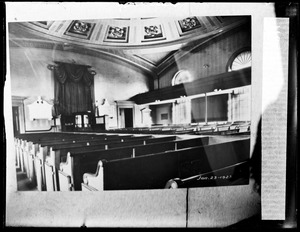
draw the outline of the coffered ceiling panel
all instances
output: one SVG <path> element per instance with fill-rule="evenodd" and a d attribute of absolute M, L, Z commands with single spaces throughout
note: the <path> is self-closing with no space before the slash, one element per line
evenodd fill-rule
<path fill-rule="evenodd" d="M 184 18 L 130 18 L 83 20 L 43 21 L 27 22 L 9 23 L 9 30 L 10 46 L 17 47 L 41 47 L 51 49 L 53 48 L 87 54 L 94 54 L 110 56 L 147 70 L 155 78 L 161 70 L 165 69 L 165 63 L 168 67 L 172 62 L 172 56 L 180 50 L 184 51 L 182 55 L 189 52 L 189 49 L 193 49 L 199 44 L 208 39 L 222 34 L 246 23 L 250 21 L 250 17 L 236 16 L 191 16 Z"/>

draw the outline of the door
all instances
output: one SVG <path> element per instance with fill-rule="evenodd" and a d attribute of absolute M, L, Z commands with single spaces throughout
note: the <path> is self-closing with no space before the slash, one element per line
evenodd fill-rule
<path fill-rule="evenodd" d="M 133 127 L 133 108 L 121 108 L 119 109 L 120 111 L 120 118 L 119 120 L 120 124 L 120 128 L 129 128 Z"/>
<path fill-rule="evenodd" d="M 133 109 L 131 108 L 126 108 L 124 109 L 125 121 L 125 128 L 132 128 L 133 126 Z"/>
<path fill-rule="evenodd" d="M 20 130 L 19 117 L 19 107 L 15 106 L 13 108 L 12 106 L 13 116 L 13 122 L 14 136 L 16 136 L 20 134 Z"/>

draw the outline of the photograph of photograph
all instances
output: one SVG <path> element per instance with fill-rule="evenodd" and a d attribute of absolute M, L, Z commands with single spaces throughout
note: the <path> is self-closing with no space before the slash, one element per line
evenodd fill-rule
<path fill-rule="evenodd" d="M 11 142 L 8 163 L 7 185 L 12 191 L 7 197 L 7 221 L 10 226 L 61 227 L 243 227 L 242 221 L 261 220 L 265 200 L 263 180 L 262 160 L 267 156 L 264 148 L 267 123 L 261 112 L 268 112 L 272 104 L 265 105 L 261 98 L 266 94 L 257 63 L 261 64 L 262 55 L 257 53 L 266 48 L 257 43 L 256 13 L 235 14 L 219 11 L 214 14 L 193 10 L 188 14 L 165 16 L 115 14 L 111 17 L 73 17 L 65 19 L 10 20 L 7 24 L 7 58 L 9 78 L 9 94 L 5 96 L 11 117 L 6 132 Z M 273 88 L 273 92 L 287 99 L 283 89 Z M 288 109 L 284 107 L 276 116 L 282 120 Z M 28 219 L 24 209 L 33 218 Z M 57 205 L 61 210 L 54 214 Z"/>
<path fill-rule="evenodd" d="M 62 42 L 55 41 L 57 30 L 41 31 L 39 35 L 54 39 L 43 42 L 49 46 L 48 50 L 38 48 L 41 44 L 31 43 L 30 47 L 20 41 L 25 32 L 30 36 L 31 29 L 26 27 L 26 22 L 8 24 L 14 36 L 11 41 L 12 87 L 12 98 L 18 105 L 14 106 L 14 123 L 17 154 L 16 160 L 21 172 L 26 173 L 29 183 L 40 191 L 124 190 L 196 187 L 249 184 L 250 137 L 251 115 L 251 16 L 228 16 L 228 24 L 224 16 L 224 30 L 216 36 L 212 26 L 207 35 L 200 32 L 198 36 L 186 37 L 186 41 L 191 45 L 187 53 L 182 41 L 178 41 L 179 49 L 169 51 L 163 57 L 154 46 L 167 46 L 169 42 L 176 42 L 176 38 L 165 40 L 153 46 L 153 53 L 142 54 L 147 48 L 140 47 L 138 55 L 151 59 L 159 56 L 160 62 L 155 71 L 148 62 L 147 72 L 137 67 L 142 65 L 138 59 L 132 64 L 133 54 L 127 55 L 109 56 L 110 62 L 104 62 L 100 44 L 98 54 L 81 56 L 82 51 L 89 55 L 89 45 L 83 48 L 66 40 L 73 48 L 71 52 L 65 50 Z M 67 28 L 68 35 L 74 34 L 82 36 L 82 41 L 98 31 L 92 31 L 94 24 L 102 24 L 102 19 L 93 24 L 74 20 Z M 125 41 L 129 29 L 129 27 L 109 27 L 105 39 Z M 162 25 L 145 27 L 144 40 L 155 40 L 163 38 Z M 32 68 L 26 62 L 36 63 L 44 77 L 30 75 Z M 21 60 L 22 49 L 32 49 L 31 55 Z M 135 66 L 127 83 L 123 79 L 128 72 L 122 72 L 123 68 L 131 70 Z M 35 87 L 49 91 L 32 91 L 30 85 L 36 81 L 41 79 Z M 114 86 L 109 92 L 104 90 L 114 82 Z M 120 77 L 110 76 L 119 69 Z M 23 82 L 24 72 L 28 74 L 26 83 Z M 19 74 L 20 67 L 24 67 L 22 78 Z M 219 52 L 218 47 L 224 47 L 223 52 Z M 43 54 L 43 61 L 36 58 Z M 173 21 L 163 17 L 162 21 Z M 111 108 L 116 108 L 111 115 Z M 54 26 L 62 22 L 54 22 Z M 214 40 L 209 40 L 214 34 Z M 126 60 L 120 64 L 120 59 Z M 114 25 L 119 24 L 116 19 Z M 203 52 L 210 55 L 203 56 Z M 128 46 L 132 46 L 128 40 Z"/>

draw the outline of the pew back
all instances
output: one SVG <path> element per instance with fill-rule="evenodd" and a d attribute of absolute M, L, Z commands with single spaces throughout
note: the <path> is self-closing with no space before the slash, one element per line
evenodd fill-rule
<path fill-rule="evenodd" d="M 131 159 L 123 159 L 104 162 L 102 167 L 103 175 L 103 182 L 104 190 L 117 190 L 140 189 L 159 189 L 164 188 L 167 181 L 173 178 L 185 178 L 202 173 L 208 172 L 240 162 L 245 161 L 249 159 L 250 143 L 250 139 L 246 139 L 244 140 L 236 141 L 225 143 L 185 149 L 170 152 L 144 156 Z"/>
<path fill-rule="evenodd" d="M 182 148 L 186 147 L 195 146 L 200 146 L 208 143 L 208 137 L 200 138 L 178 140 L 163 142 L 167 139 L 162 138 L 154 140 L 161 143 L 154 143 L 154 141 L 147 145 L 140 145 L 124 147 L 120 148 L 116 148 L 108 150 L 85 151 L 81 152 L 77 151 L 68 154 L 68 159 L 65 165 L 69 166 L 72 164 L 73 172 L 70 174 L 74 180 L 74 184 L 75 190 L 80 190 L 82 179 L 83 174 L 89 172 L 95 172 L 99 160 L 117 160 L 121 159 L 137 157 L 142 156 L 149 154 L 154 154 L 158 152 L 163 152 L 175 150 L 178 147 Z M 61 165 L 61 170 L 59 171 L 66 172 L 63 169 L 64 165 Z M 171 136 L 169 139 L 173 138 Z M 70 167 L 67 168 L 70 170 Z"/>

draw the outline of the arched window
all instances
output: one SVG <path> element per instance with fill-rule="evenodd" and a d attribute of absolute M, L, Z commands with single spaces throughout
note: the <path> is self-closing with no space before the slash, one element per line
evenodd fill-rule
<path fill-rule="evenodd" d="M 177 72 L 174 76 L 172 80 L 172 86 L 177 85 L 183 83 L 190 82 L 192 79 L 191 74 L 186 70 L 181 70 Z"/>
<path fill-rule="evenodd" d="M 252 59 L 251 51 L 247 50 L 243 50 L 243 51 L 235 53 L 229 60 L 228 64 L 227 69 L 228 72 L 238 70 L 249 67 L 251 67 Z"/>

